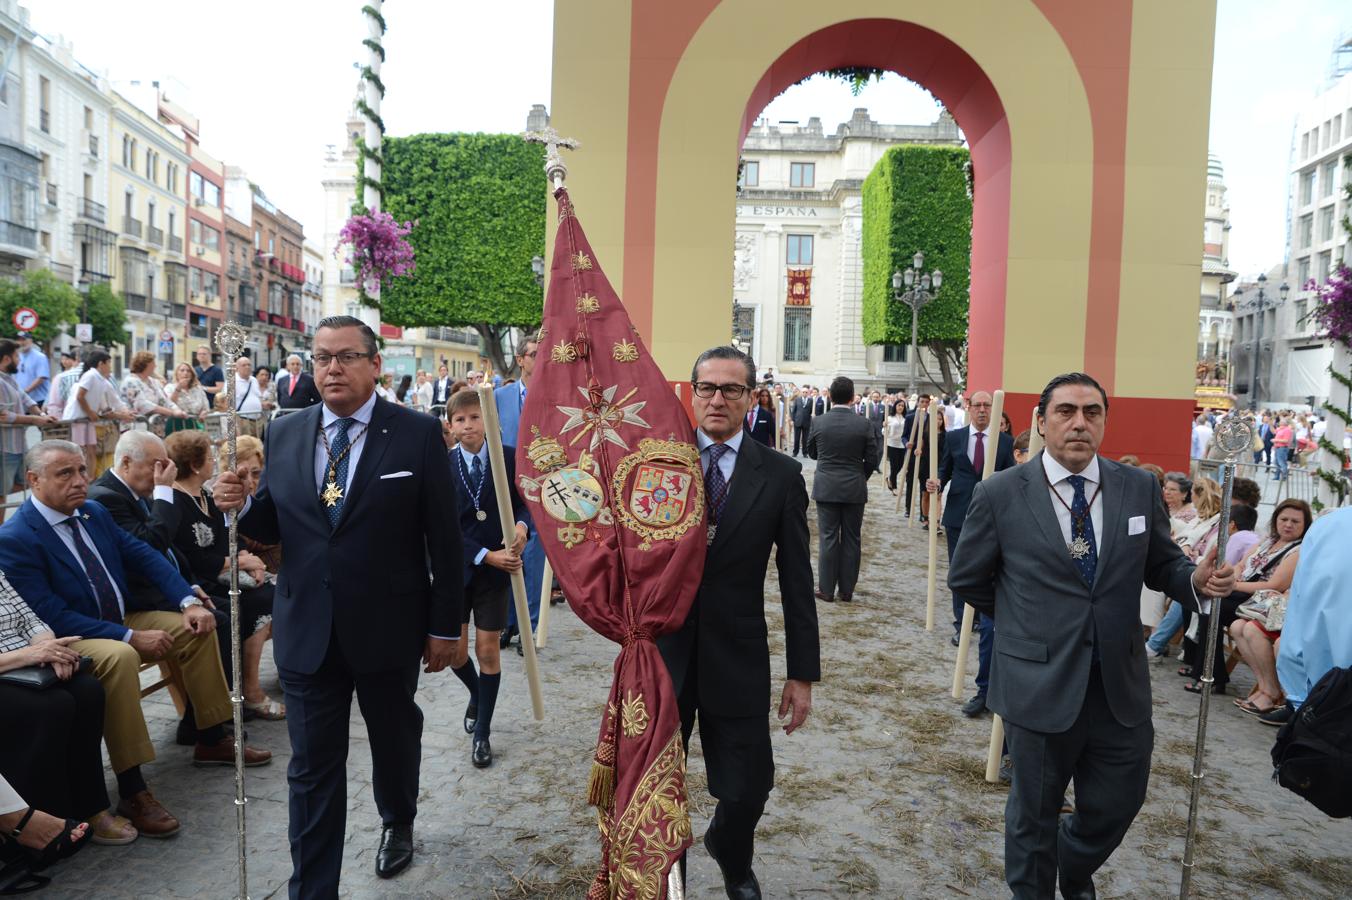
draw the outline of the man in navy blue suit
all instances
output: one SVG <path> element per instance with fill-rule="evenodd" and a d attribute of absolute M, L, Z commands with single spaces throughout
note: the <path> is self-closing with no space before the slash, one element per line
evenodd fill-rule
<path fill-rule="evenodd" d="M 164 555 L 119 527 L 103 505 L 86 500 L 89 484 L 82 447 L 66 441 L 52 440 L 36 444 L 24 457 L 30 497 L 0 531 L 0 571 L 57 637 L 81 637 L 69 647 L 90 659 L 105 692 L 104 736 L 122 800 L 116 809 L 146 837 L 166 837 L 179 831 L 179 822 L 150 794 L 140 768 L 156 758 L 141 708 L 139 669 L 143 661 L 166 660 L 178 667 L 198 728 L 193 760 L 196 765 L 234 765 L 234 744 L 222 725 L 232 714 L 214 631 L 216 622 L 204 593 L 188 584 Z M 163 597 L 163 607 L 139 610 L 127 579 L 131 573 L 142 577 Z M 270 761 L 270 752 L 245 748 L 246 765 L 261 765 Z"/>
<path fill-rule="evenodd" d="M 351 700 L 354 690 L 367 725 L 372 756 L 374 795 L 383 825 L 375 866 L 379 877 L 392 877 L 412 862 L 412 824 L 416 814 L 423 716 L 414 699 L 421 657 L 430 673 L 447 667 L 460 626 L 462 590 L 460 533 L 453 519 L 456 501 L 451 471 L 438 420 L 382 400 L 373 391 L 382 366 L 374 332 L 358 318 L 337 315 L 320 321 L 312 354 L 323 403 L 275 420 L 267 432 L 267 462 L 256 494 L 247 500 L 239 473 L 222 472 L 215 490 L 216 505 L 224 511 L 243 508 L 239 530 L 264 543 L 281 545 L 282 558 L 274 611 L 274 652 L 286 700 L 293 757 L 289 766 L 292 898 L 332 898 L 338 895 L 345 832 L 348 732 Z"/>
<path fill-rule="evenodd" d="M 504 444 L 504 459 L 515 526 L 510 545 L 503 539 L 478 392 L 467 389 L 452 396 L 447 412 L 458 446 L 450 453 L 460 492 L 459 523 L 463 539 L 464 599 L 460 637 L 453 654 L 452 669 L 471 693 L 463 724 L 467 733 L 472 734 L 471 759 L 473 766 L 484 769 L 492 764 L 491 724 L 501 679 L 499 634 L 507 623 L 511 594 L 510 573 L 523 569 L 522 549 L 528 546 L 530 517 L 515 485 L 515 448 Z M 475 654 L 479 664 L 478 673 L 468 655 L 468 634 L 471 612 L 475 623 Z"/>
<path fill-rule="evenodd" d="M 968 405 L 972 423 L 948 433 L 940 456 L 938 480 L 927 480 L 928 490 L 938 493 L 946 484 L 950 486 L 942 517 L 951 564 L 975 486 L 981 480 L 987 454 L 995 451 L 995 472 L 1015 466 L 1012 436 L 998 431 L 998 426 L 992 425 L 992 396 L 987 392 L 979 391 L 971 395 Z M 979 615 L 979 663 L 976 681 L 977 694 L 962 707 L 965 715 L 976 716 L 984 714 L 994 639 L 994 621 L 984 613 Z M 953 645 L 957 647 L 965 603 L 956 593 L 952 598 L 954 621 Z M 997 434 L 999 438 L 993 451 L 992 443 Z"/>
<path fill-rule="evenodd" d="M 497 408 L 503 446 L 513 448 L 518 445 L 520 418 L 535 365 L 538 348 L 537 340 L 527 337 L 520 343 L 515 358 L 520 374 L 518 381 L 495 388 L 494 397 Z M 538 624 L 542 579 L 545 560 L 545 553 L 537 535 L 532 533 L 521 554 L 528 606 L 533 630 Z M 506 646 L 519 631 L 514 604 L 508 606 L 506 631 L 500 646 Z M 518 654 L 523 653 L 518 642 Z"/>

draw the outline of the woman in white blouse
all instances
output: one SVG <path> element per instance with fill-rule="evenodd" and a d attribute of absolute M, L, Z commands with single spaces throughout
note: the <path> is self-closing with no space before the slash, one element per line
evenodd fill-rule
<path fill-rule="evenodd" d="M 91 478 L 96 474 L 98 437 L 96 423 L 130 421 L 135 415 L 128 409 L 119 392 L 110 380 L 111 358 L 105 350 L 93 350 L 86 356 L 85 369 L 67 402 L 62 418 L 72 422 L 72 441 L 83 448 Z"/>

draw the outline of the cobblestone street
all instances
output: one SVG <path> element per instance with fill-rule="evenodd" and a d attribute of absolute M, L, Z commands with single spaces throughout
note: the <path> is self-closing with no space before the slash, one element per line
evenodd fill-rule
<path fill-rule="evenodd" d="M 865 523 L 864 568 L 855 604 L 820 605 L 823 677 L 807 727 L 787 739 L 776 729 L 777 784 L 758 834 L 756 870 L 767 897 L 1007 897 L 1002 871 L 1004 789 L 982 780 L 990 719 L 965 720 L 949 695 L 954 653 L 948 642 L 947 593 L 941 588 L 935 632 L 924 632 L 926 533 L 905 527 L 880 479 L 874 478 Z M 554 607 L 548 646 L 541 655 L 548 712 L 543 724 L 532 721 L 519 657 L 509 651 L 493 734 L 494 766 L 481 772 L 470 765 L 470 742 L 460 726 L 466 692 L 450 672 L 422 678 L 419 697 L 426 719 L 415 864 L 396 880 L 381 883 L 372 872 L 380 825 L 372 796 L 369 748 L 360 716 L 353 707 L 344 896 L 355 898 L 582 898 L 598 855 L 593 817 L 584 800 L 592 750 L 615 649 L 562 606 Z M 1348 823 L 1330 820 L 1271 781 L 1268 752 L 1274 733 L 1220 698 L 1213 706 L 1196 897 L 1331 898 L 1352 895 Z M 236 889 L 232 770 L 192 768 L 189 749 L 173 745 L 174 710 L 162 692 L 145 703 L 160 759 L 145 769 L 151 789 L 184 824 L 180 835 L 165 841 L 140 840 L 126 848 L 93 847 L 59 868 L 48 897 L 148 898 L 231 898 Z M 1177 663 L 1154 663 L 1156 744 L 1149 800 L 1123 845 L 1096 879 L 1102 897 L 1163 898 L 1177 895 L 1197 703 L 1174 674 Z M 290 864 L 286 838 L 286 724 L 251 722 L 250 742 L 275 752 L 272 765 L 248 771 L 250 894 L 255 899 L 284 896 Z M 689 896 L 722 897 L 717 869 L 699 843 L 690 853 Z M 697 738 L 689 758 L 694 833 L 701 836 L 711 813 Z M 776 667 L 776 697 L 783 669 L 781 618 L 772 571 L 767 610 Z M 265 659 L 264 686 L 280 699 L 269 654 Z M 1241 665 L 1234 687 L 1247 692 L 1253 676 Z"/>

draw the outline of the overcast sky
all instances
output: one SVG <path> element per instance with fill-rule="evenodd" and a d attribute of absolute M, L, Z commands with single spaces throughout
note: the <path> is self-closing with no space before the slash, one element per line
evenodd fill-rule
<path fill-rule="evenodd" d="M 320 170 L 326 145 L 342 143 L 344 123 L 356 86 L 355 62 L 364 58 L 365 23 L 356 0 L 237 0 L 198 16 L 180 0 L 29 0 L 33 26 L 46 35 L 64 34 L 74 42 L 77 59 L 117 80 L 175 78 L 189 89 L 189 107 L 201 118 L 204 147 L 228 163 L 243 166 L 274 202 L 306 225 L 307 234 L 319 238 L 323 227 Z M 1230 262 L 1240 273 L 1253 274 L 1283 260 L 1288 164 L 1294 109 L 1322 88 L 1336 36 L 1352 29 L 1352 4 L 1346 0 L 1219 0 L 1210 144 L 1224 165 L 1232 214 Z M 381 113 L 392 135 L 440 131 L 518 132 L 532 103 L 550 102 L 552 0 L 510 0 L 505 4 L 465 2 L 436 3 L 404 1 L 386 6 L 388 60 L 381 74 L 389 92 Z M 805 120 L 818 115 L 829 133 L 857 106 L 867 106 L 875 121 L 926 124 L 934 119 L 937 107 L 927 93 L 893 75 L 854 98 L 845 85 L 818 78 L 779 97 L 764 114 L 772 120 Z"/>

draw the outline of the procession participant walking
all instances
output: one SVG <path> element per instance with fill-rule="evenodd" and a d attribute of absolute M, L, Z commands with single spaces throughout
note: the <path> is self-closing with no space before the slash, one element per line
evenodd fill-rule
<path fill-rule="evenodd" d="M 897 490 L 897 478 L 903 465 L 906 441 L 905 423 L 906 419 L 906 400 L 899 399 L 892 404 L 891 413 L 885 421 L 884 433 L 889 469 L 887 484 L 890 491 L 895 494 Z"/>
<path fill-rule="evenodd" d="M 868 419 L 854 414 L 849 404 L 854 392 L 853 380 L 840 375 L 832 381 L 829 391 L 834 407 L 815 422 L 808 443 L 808 455 L 818 461 L 811 497 L 816 502 L 819 539 L 819 582 L 816 595 L 819 600 L 833 602 L 839 587 L 839 598 L 846 603 L 852 601 L 861 561 L 861 535 L 864 507 L 868 497 L 867 480 L 877 468 L 882 454 L 881 435 Z"/>
<path fill-rule="evenodd" d="M 259 488 L 248 501 L 240 474 L 223 471 L 214 488 L 215 505 L 223 511 L 242 509 L 240 532 L 265 544 L 283 543 L 273 622 L 275 657 L 285 697 L 293 756 L 288 769 L 292 874 L 289 889 L 291 898 L 337 897 L 345 838 L 348 726 L 354 689 L 368 729 L 373 765 L 374 796 L 383 824 L 375 865 L 378 876 L 391 877 L 406 868 L 413 856 L 412 829 L 417 803 L 423 717 L 415 698 L 420 656 L 430 673 L 447 667 L 460 624 L 463 581 L 460 532 L 449 513 L 456 501 L 450 465 L 437 421 L 376 398 L 373 387 L 382 362 L 373 330 L 356 317 L 336 316 L 321 320 L 314 338 L 314 361 L 323 403 L 278 419 L 269 431 L 267 461 Z"/>
<path fill-rule="evenodd" d="M 813 415 L 812 408 L 813 400 L 808 389 L 801 386 L 797 391 L 790 407 L 790 416 L 793 427 L 793 449 L 792 454 L 795 458 L 801 453 L 806 454 L 806 445 L 810 430 Z"/>
<path fill-rule="evenodd" d="M 458 642 L 453 646 L 451 668 L 471 694 L 464 718 L 464 729 L 473 736 L 470 759 L 477 769 L 492 765 L 491 725 L 501 680 L 499 635 L 506 626 L 511 587 L 509 573 L 522 569 L 521 553 L 529 535 L 529 518 L 515 484 L 515 448 L 504 444 L 504 457 L 516 527 L 509 544 L 503 537 L 500 517 L 495 513 L 496 500 L 479 396 L 476 391 L 463 391 L 452 396 L 447 412 L 452 432 L 458 445 L 452 456 L 460 490 L 459 525 L 462 536 L 464 601 Z M 469 658 L 468 639 L 471 612 L 475 623 L 475 654 L 480 666 L 478 673 Z"/>
<path fill-rule="evenodd" d="M 995 453 L 995 471 L 1002 471 L 1015 465 L 1012 436 L 997 431 L 992 422 L 992 396 L 987 391 L 973 393 L 967 404 L 972 423 L 947 434 L 939 456 L 939 480 L 927 480 L 928 490 L 936 494 L 948 486 L 948 496 L 943 506 L 942 521 L 951 566 L 974 488 L 982 480 L 987 453 Z M 979 661 L 976 682 L 977 693 L 961 709 L 970 718 L 985 713 L 994 630 L 993 619 L 984 613 L 977 618 L 980 635 L 978 650 Z M 954 636 L 950 639 L 953 646 L 958 646 L 965 601 L 955 593 L 952 598 Z"/>
<path fill-rule="evenodd" d="M 820 679 L 817 616 L 811 593 L 812 578 L 806 516 L 807 497 L 800 464 L 746 437 L 742 424 L 755 386 L 756 367 L 750 357 L 732 347 L 716 347 L 701 354 L 692 369 L 693 405 L 710 519 L 716 524 L 696 598 L 683 628 L 656 641 L 671 675 L 680 708 L 684 744 L 687 748 L 697 715 L 710 792 L 718 801 L 703 844 L 720 867 L 728 897 L 746 900 L 762 897 L 752 866 L 755 830 L 773 785 L 774 762 L 764 711 L 771 688 L 764 587 L 771 551 L 775 552 L 784 615 L 787 676 L 777 713 L 789 735 L 805 722 L 812 704 L 812 683 Z"/>
<path fill-rule="evenodd" d="M 1073 373 L 1052 378 L 1038 401 L 1038 425 L 1045 433 L 1046 449 L 1028 463 L 976 485 L 948 578 L 950 589 L 998 622 L 988 705 L 1005 723 L 1014 775 L 1006 807 L 1005 876 L 1016 900 L 1053 898 L 1059 885 L 1062 898 L 1094 898 L 1092 876 L 1119 844 L 1145 799 L 1153 740 L 1150 683 L 1138 610 L 1141 583 L 1174 597 L 1227 596 L 1235 583 L 1233 566 L 1215 563 L 1214 551 L 1194 567 L 1170 537 L 1168 518 L 1155 479 L 1147 473 L 1097 456 L 1108 413 L 1107 395 L 1090 375 Z M 1067 785 L 1075 781 L 1076 811 L 1063 819 L 1059 815 Z"/>
<path fill-rule="evenodd" d="M 520 418 L 536 365 L 539 342 L 529 337 L 522 340 L 517 349 L 515 360 L 520 373 L 518 380 L 495 389 L 494 397 L 499 419 L 501 438 L 504 448 L 518 447 Z M 544 548 L 536 534 L 532 534 L 523 549 L 519 550 L 526 587 L 526 596 L 533 633 L 538 625 L 540 610 L 540 592 L 545 562 Z M 506 612 L 505 630 L 499 645 L 505 648 L 520 632 L 514 603 L 508 602 Z M 517 655 L 524 653 L 518 640 Z M 510 592 L 503 595 L 510 598 Z"/>
<path fill-rule="evenodd" d="M 908 442 L 915 433 L 915 445 L 911 450 L 903 475 L 905 479 L 904 515 L 909 518 L 912 514 L 912 499 L 916 467 L 919 463 L 920 452 L 927 446 L 927 437 L 928 431 L 925 425 L 931 400 L 929 394 L 919 394 L 915 403 L 905 417 L 903 427 L 903 432 Z M 914 431 L 914 419 L 917 414 L 922 416 L 919 432 Z M 922 466 L 920 471 L 926 471 L 928 466 Z"/>

